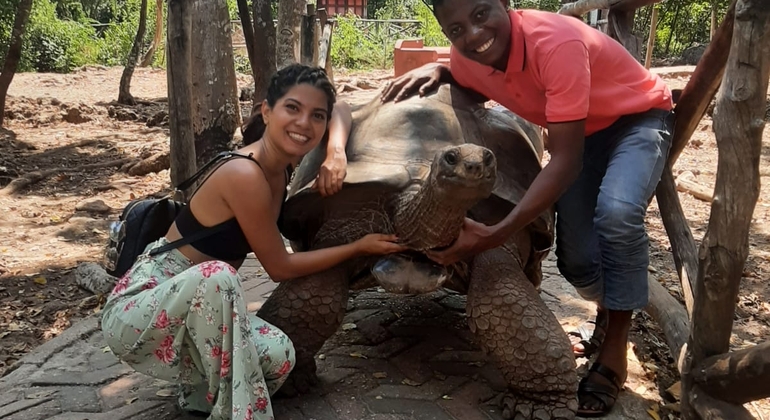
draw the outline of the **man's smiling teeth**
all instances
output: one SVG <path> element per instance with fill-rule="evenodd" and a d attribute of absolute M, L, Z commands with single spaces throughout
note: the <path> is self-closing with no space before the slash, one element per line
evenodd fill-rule
<path fill-rule="evenodd" d="M 496 38 L 493 38 L 491 39 L 479 47 L 475 50 L 478 53 L 482 53 L 489 49 L 493 43 L 495 39 Z"/>
<path fill-rule="evenodd" d="M 294 140 L 302 143 L 307 142 L 309 139 L 310 138 L 296 133 L 290 132 L 289 131 L 289 136 Z"/>

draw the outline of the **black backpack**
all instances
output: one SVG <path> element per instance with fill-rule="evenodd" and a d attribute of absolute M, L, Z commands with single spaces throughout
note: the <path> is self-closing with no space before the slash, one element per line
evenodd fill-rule
<path fill-rule="evenodd" d="M 145 249 L 147 245 L 165 235 L 181 210 L 187 203 L 177 201 L 168 196 L 160 199 L 146 198 L 132 200 L 124 209 L 119 219 L 111 224 L 109 232 L 109 238 L 104 257 L 103 265 L 107 273 L 116 277 L 122 277 Z M 226 228 L 226 224 L 222 223 L 199 231 L 163 246 L 151 250 L 148 255 L 157 255 L 212 235 Z M 213 159 L 200 168 L 196 173 L 176 187 L 176 191 L 182 191 L 188 188 L 215 163 L 235 157 L 247 158 L 256 162 L 253 157 L 229 151 L 220 153 Z"/>

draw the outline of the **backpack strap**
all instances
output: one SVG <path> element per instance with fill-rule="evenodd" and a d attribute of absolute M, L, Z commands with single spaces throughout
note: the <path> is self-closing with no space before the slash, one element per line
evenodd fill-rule
<path fill-rule="evenodd" d="M 226 222 L 197 231 L 190 235 L 186 236 L 162 246 L 151 250 L 148 254 L 150 256 L 154 256 L 158 254 L 166 252 L 191 243 L 215 234 L 219 232 L 224 231 L 227 226 Z"/>
<path fill-rule="evenodd" d="M 162 246 L 151 250 L 147 255 L 154 256 L 158 254 L 163 253 L 205 238 L 225 230 L 228 224 L 224 222 L 217 225 L 206 228 L 198 231 Z M 217 162 L 225 158 L 231 158 L 235 157 L 244 158 L 251 160 L 261 167 L 258 161 L 251 154 L 246 155 L 230 151 L 226 151 L 218 154 L 211 160 L 205 164 L 194 174 L 189 178 L 181 183 L 175 188 L 178 190 L 184 190 L 190 186 L 203 174 L 212 166 Z"/>
<path fill-rule="evenodd" d="M 180 190 L 184 190 L 188 188 L 202 175 L 208 171 L 211 166 L 223 159 L 235 157 L 246 158 L 251 160 L 261 167 L 261 166 L 251 154 L 247 155 L 231 151 L 226 151 L 218 154 L 211 160 L 205 164 L 194 174 L 189 178 L 180 183 L 175 189 Z"/>

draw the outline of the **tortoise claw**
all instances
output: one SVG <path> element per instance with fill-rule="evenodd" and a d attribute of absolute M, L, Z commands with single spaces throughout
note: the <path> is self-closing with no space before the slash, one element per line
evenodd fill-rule
<path fill-rule="evenodd" d="M 508 390 L 500 396 L 499 402 L 503 420 L 575 420 L 575 409 L 568 408 L 568 404 L 554 403 L 553 401 L 543 402 L 529 399 L 516 394 Z"/>

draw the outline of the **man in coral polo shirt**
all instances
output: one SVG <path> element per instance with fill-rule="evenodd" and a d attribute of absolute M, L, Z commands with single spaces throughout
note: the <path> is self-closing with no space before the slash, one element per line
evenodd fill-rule
<path fill-rule="evenodd" d="M 593 334 L 577 333 L 573 345 L 576 356 L 588 356 L 598 350 L 598 358 L 578 389 L 579 416 L 603 416 L 611 410 L 627 375 L 626 351 L 632 313 L 647 305 L 648 239 L 644 223 L 647 204 L 661 176 L 669 150 L 674 121 L 671 93 L 662 80 L 639 64 L 619 43 L 575 18 L 534 10 L 509 11 L 505 0 L 433 0 L 434 14 L 452 44 L 450 67 L 430 63 L 395 80 L 383 91 L 382 101 L 403 99 L 417 91 L 421 96 L 442 82 L 454 83 L 477 92 L 483 100 L 492 99 L 522 117 L 548 129 L 550 160 L 516 208 L 501 222 L 491 227 L 467 219 L 459 238 L 447 249 L 428 253 L 436 262 L 448 264 L 497 246 L 555 204 L 557 216 L 556 252 L 559 270 L 585 299 L 597 302 L 598 310 Z"/>

